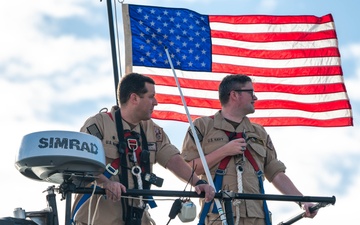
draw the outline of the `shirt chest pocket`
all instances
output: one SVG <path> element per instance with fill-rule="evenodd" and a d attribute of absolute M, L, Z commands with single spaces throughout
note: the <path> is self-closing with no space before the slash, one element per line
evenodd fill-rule
<path fill-rule="evenodd" d="M 247 138 L 247 142 L 248 144 L 254 152 L 258 154 L 262 159 L 266 158 L 266 151 L 265 144 L 264 140 L 263 140 L 256 136 L 250 136 Z"/>
<path fill-rule="evenodd" d="M 105 143 L 103 142 L 104 149 L 107 160 L 107 163 L 110 163 L 115 159 L 119 158 L 118 145 L 117 143 L 111 142 Z"/>
<path fill-rule="evenodd" d="M 119 158 L 119 149 L 118 151 L 119 143 L 117 136 L 116 129 L 116 128 L 112 123 L 112 125 L 111 129 L 105 130 L 103 132 L 103 137 L 102 141 L 106 157 L 108 162 L 106 163 L 111 163 L 112 161 L 113 160 Z"/>

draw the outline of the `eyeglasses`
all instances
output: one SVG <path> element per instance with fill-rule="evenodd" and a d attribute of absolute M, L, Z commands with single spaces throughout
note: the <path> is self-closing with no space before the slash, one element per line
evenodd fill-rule
<path fill-rule="evenodd" d="M 234 90 L 232 91 L 239 92 L 248 92 L 253 98 L 255 96 L 254 89 L 237 89 L 239 90 Z"/>

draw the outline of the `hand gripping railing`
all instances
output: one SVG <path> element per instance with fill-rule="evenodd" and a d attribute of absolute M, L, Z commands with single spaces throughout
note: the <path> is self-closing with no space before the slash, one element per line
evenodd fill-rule
<path fill-rule="evenodd" d="M 221 200 L 225 201 L 225 203 L 233 200 L 234 199 L 261 200 L 281 201 L 304 202 L 310 202 L 319 203 L 312 207 L 311 207 L 310 211 L 314 211 L 326 206 L 330 204 L 334 205 L 336 201 L 335 195 L 331 197 L 311 196 L 294 196 L 286 195 L 264 194 L 255 194 L 237 193 L 226 191 L 221 191 L 223 192 L 216 193 L 214 199 Z M 122 193 L 123 196 L 131 196 L 135 197 L 142 196 L 152 196 L 173 197 L 204 198 L 206 193 L 197 194 L 196 192 L 184 191 L 160 190 L 148 190 L 128 189 L 126 193 Z M 71 205 L 71 193 L 87 194 L 91 194 L 93 192 L 93 188 L 76 188 L 67 186 L 63 186 L 59 192 L 63 194 L 63 198 L 65 198 L 67 202 L 66 205 L 69 206 Z M 287 221 L 279 223 L 278 225 L 289 225 L 304 217 L 304 212 Z M 67 218 L 65 222 L 66 225 L 70 224 L 70 208 L 67 208 L 66 217 Z M 105 190 L 101 188 L 97 188 L 94 193 L 95 194 L 105 195 Z M 231 204 L 224 204 L 231 207 L 225 207 L 226 214 L 227 213 L 232 210 Z"/>
<path fill-rule="evenodd" d="M 303 212 L 299 214 L 287 220 L 288 221 L 278 223 L 278 225 L 290 225 L 294 223 L 303 218 L 304 218 L 305 214 L 305 212 Z M 321 202 L 309 208 L 309 210 L 311 213 L 321 208 L 329 205 L 330 204 L 334 204 L 335 202 L 334 200 L 334 203 L 328 202 Z"/>

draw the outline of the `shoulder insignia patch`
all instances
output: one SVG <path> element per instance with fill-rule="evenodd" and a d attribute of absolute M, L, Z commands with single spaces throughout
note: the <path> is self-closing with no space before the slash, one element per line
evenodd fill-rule
<path fill-rule="evenodd" d="M 98 137 L 101 141 L 103 138 L 103 136 L 100 131 L 96 124 L 95 123 L 87 127 L 87 131 L 92 135 Z"/>
<path fill-rule="evenodd" d="M 266 146 L 271 150 L 275 150 L 274 146 L 271 139 L 269 135 L 267 137 L 267 141 Z"/>
<path fill-rule="evenodd" d="M 198 138 L 200 143 L 201 143 L 203 139 L 203 135 L 200 133 L 199 129 L 195 126 L 194 126 L 196 134 Z M 190 129 L 189 127 L 188 132 L 190 136 L 193 140 L 195 142 L 194 136 L 193 136 L 191 128 Z"/>
<path fill-rule="evenodd" d="M 158 127 L 154 127 L 154 131 L 156 136 L 156 141 L 158 142 L 162 142 L 163 140 L 163 134 L 162 129 Z"/>

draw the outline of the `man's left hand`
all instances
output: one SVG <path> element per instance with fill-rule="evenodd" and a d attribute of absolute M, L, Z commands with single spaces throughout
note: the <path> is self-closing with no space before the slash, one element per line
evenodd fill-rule
<path fill-rule="evenodd" d="M 315 211 L 311 213 L 309 209 L 310 208 L 314 206 L 316 204 L 305 202 L 307 203 L 302 203 L 302 207 L 305 211 L 305 215 L 303 216 L 310 218 L 314 218 L 317 214 L 318 210 L 315 210 Z"/>

